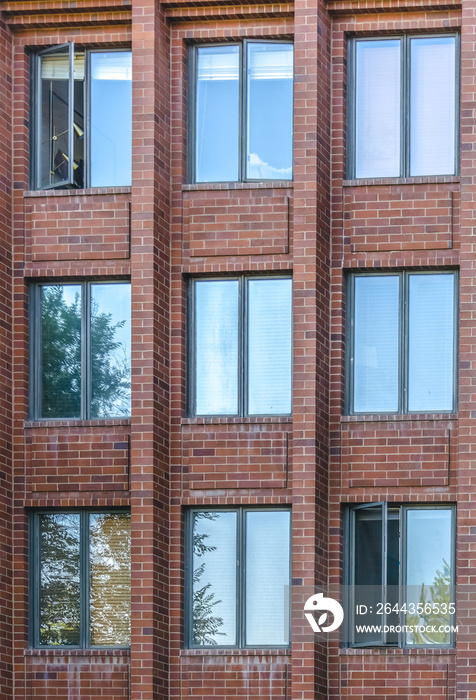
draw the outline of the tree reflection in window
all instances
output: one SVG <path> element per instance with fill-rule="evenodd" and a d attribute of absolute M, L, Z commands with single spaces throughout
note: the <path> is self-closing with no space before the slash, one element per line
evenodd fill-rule
<path fill-rule="evenodd" d="M 205 519 L 211 521 L 215 521 L 220 517 L 220 513 L 206 512 L 195 512 L 193 522 L 193 559 L 194 563 L 193 574 L 193 645 L 217 645 L 216 635 L 225 635 L 219 631 L 224 622 L 220 616 L 214 614 L 214 608 L 223 601 L 217 600 L 211 582 L 205 583 L 201 580 L 206 573 L 206 561 L 197 562 L 195 558 L 202 558 L 207 554 L 216 551 L 218 547 L 207 544 L 209 534 L 200 531 L 198 524 L 200 520 Z"/>
<path fill-rule="evenodd" d="M 60 514 L 45 514 L 41 516 L 40 523 L 40 645 L 78 645 L 80 636 L 80 514 L 62 513 Z"/>
<path fill-rule="evenodd" d="M 86 418 L 124 416 L 130 415 L 130 283 L 125 283 L 70 284 L 40 285 L 38 302 L 41 306 L 39 380 L 40 388 L 38 400 L 33 412 L 37 418 Z M 33 333 L 33 346 L 38 340 Z"/>

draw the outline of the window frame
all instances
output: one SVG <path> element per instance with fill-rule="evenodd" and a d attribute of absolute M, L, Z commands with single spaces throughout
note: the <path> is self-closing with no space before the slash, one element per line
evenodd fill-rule
<path fill-rule="evenodd" d="M 348 77 L 347 82 L 348 87 L 347 96 L 347 126 L 346 130 L 347 152 L 347 159 L 346 178 L 350 180 L 389 179 L 449 177 L 458 176 L 460 164 L 460 96 L 461 68 L 460 33 L 456 31 L 444 31 L 440 32 L 400 34 L 384 34 L 377 36 L 354 36 L 347 40 Z M 410 43 L 412 39 L 436 38 L 455 37 L 455 125 L 454 142 L 455 152 L 453 173 L 434 173 L 430 175 L 414 176 L 410 174 L 410 104 L 411 58 Z M 361 41 L 381 41 L 384 40 L 398 40 L 400 44 L 400 137 L 400 175 L 386 176 L 356 177 L 356 168 L 356 44 Z"/>
<path fill-rule="evenodd" d="M 293 331 L 294 327 L 293 314 L 294 287 L 292 274 L 256 275 L 246 273 L 241 275 L 204 277 L 190 277 L 187 287 L 187 339 L 186 343 L 187 361 L 187 416 L 200 418 L 213 417 L 227 418 L 232 417 L 292 417 L 293 387 Z M 278 279 L 291 279 L 292 292 L 291 305 L 291 365 L 290 369 L 291 389 L 291 413 L 253 414 L 248 413 L 248 287 L 247 280 L 275 280 Z M 230 414 L 202 414 L 196 412 L 196 338 L 195 299 L 195 282 L 200 281 L 235 281 L 239 282 L 238 299 L 238 365 L 237 369 L 238 403 L 238 409 L 236 413 Z"/>
<path fill-rule="evenodd" d="M 294 61 L 294 37 L 287 39 L 265 38 L 245 38 L 229 42 L 217 42 L 195 43 L 188 46 L 187 76 L 188 89 L 187 130 L 187 183 L 194 184 L 215 184 L 225 182 L 237 183 L 256 182 L 282 182 L 280 178 L 267 179 L 246 177 L 247 139 L 247 44 L 287 44 L 293 46 L 293 98 L 291 107 L 292 111 L 293 132 L 291 137 L 292 145 L 292 177 L 286 181 L 292 186 L 294 178 L 294 96 L 295 84 Z M 238 176 L 236 180 L 201 181 L 196 179 L 196 122 L 198 49 L 203 48 L 217 48 L 224 46 L 239 46 L 239 87 L 238 122 L 239 126 L 238 141 Z"/>
<path fill-rule="evenodd" d="M 45 508 L 32 510 L 29 514 L 29 583 L 30 599 L 32 603 L 29 607 L 29 644 L 31 648 L 42 649 L 129 649 L 131 645 L 97 645 L 91 644 L 90 609 L 90 580 L 89 547 L 90 539 L 89 518 L 90 514 L 117 514 L 124 513 L 130 516 L 131 512 L 129 508 L 98 508 L 71 508 L 57 509 Z M 39 516 L 53 514 L 80 514 L 80 552 L 79 565 L 80 587 L 80 608 L 79 645 L 50 645 L 40 644 L 40 565 L 41 551 L 39 539 L 40 535 Z"/>
<path fill-rule="evenodd" d="M 185 516 L 185 649 L 286 649 L 291 647 L 291 593 L 292 571 L 292 511 L 291 506 L 272 505 L 264 507 L 242 506 L 193 507 L 186 510 Z M 237 555 L 236 570 L 236 645 L 199 645 L 193 644 L 193 514 L 202 512 L 236 513 L 236 551 Z M 272 644 L 249 645 L 245 643 L 246 635 L 246 516 L 247 512 L 289 512 L 289 583 L 288 606 L 288 644 Z"/>
<path fill-rule="evenodd" d="M 394 648 L 417 649 L 454 648 L 456 637 L 454 630 L 450 632 L 450 640 L 448 644 L 405 644 L 405 632 L 399 632 L 397 643 L 386 642 L 386 636 L 387 632 L 383 631 L 381 641 L 358 642 L 352 641 L 355 628 L 355 595 L 353 579 L 355 559 L 355 519 L 354 515 L 356 511 L 378 507 L 382 507 L 382 583 L 383 599 L 384 606 L 387 599 L 387 584 L 385 579 L 387 571 L 386 560 L 388 533 L 388 510 L 398 511 L 399 535 L 399 606 L 405 602 L 405 595 L 407 575 L 407 515 L 410 510 L 449 510 L 451 514 L 451 578 L 450 589 L 455 599 L 456 571 L 456 539 L 457 513 L 455 504 L 442 502 L 436 503 L 394 503 L 381 501 L 346 506 L 344 513 L 344 565 L 343 569 L 345 592 L 344 600 L 345 608 L 349 614 L 345 615 L 346 642 L 344 646 L 350 648 Z M 398 613 L 398 625 L 404 625 L 404 613 Z M 450 615 L 450 624 L 454 626 L 456 618 L 456 612 Z M 382 625 L 386 624 L 387 613 L 382 614 Z"/>
<path fill-rule="evenodd" d="M 74 186 L 74 159 L 70 158 L 68 165 L 68 178 L 63 181 L 40 187 L 40 171 L 41 159 L 40 152 L 41 140 L 40 136 L 41 122 L 40 112 L 41 108 L 41 85 L 40 74 L 42 57 L 55 54 L 68 47 L 69 59 L 69 97 L 70 101 L 68 118 L 69 126 L 69 152 L 74 153 L 74 60 L 76 54 L 84 54 L 83 102 L 84 106 L 84 181 L 81 189 L 91 189 L 91 183 L 91 55 L 95 53 L 132 53 L 132 47 L 110 47 L 79 48 L 75 54 L 75 42 L 68 42 L 63 44 L 51 46 L 47 48 L 36 52 L 31 55 L 30 71 L 31 78 L 30 85 L 30 108 L 32 128 L 30 130 L 30 189 L 36 191 L 42 191 L 69 188 L 76 190 Z M 131 131 L 131 149 L 132 147 L 132 129 Z"/>
<path fill-rule="evenodd" d="M 102 279 L 89 280 L 69 278 L 65 279 L 38 281 L 30 285 L 29 294 L 29 334 L 30 338 L 29 347 L 30 352 L 29 373 L 29 420 L 49 421 L 74 420 L 97 420 L 128 419 L 131 415 L 126 416 L 116 415 L 91 418 L 92 380 L 92 368 L 90 359 L 91 319 L 91 287 L 95 285 L 118 284 L 131 284 L 131 279 L 116 279 L 112 280 Z M 41 289 L 45 286 L 80 286 L 81 290 L 81 394 L 80 417 L 69 416 L 53 417 L 41 416 L 42 384 L 41 358 L 42 354 L 42 325 L 41 302 Z"/>
<path fill-rule="evenodd" d="M 459 289 L 459 270 L 454 268 L 447 269 L 423 270 L 405 270 L 399 269 L 382 271 L 350 272 L 346 277 L 346 296 L 347 302 L 345 328 L 345 415 L 367 415 L 384 414 L 394 415 L 451 414 L 457 412 L 458 404 L 458 361 Z M 453 303 L 453 392 L 451 409 L 440 409 L 432 411 L 420 410 L 412 411 L 408 410 L 409 366 L 408 360 L 409 352 L 409 277 L 415 275 L 443 275 L 452 273 L 454 286 Z M 397 412 L 385 411 L 354 411 L 354 356 L 355 340 L 354 333 L 355 311 L 355 287 L 354 280 L 358 277 L 384 277 L 386 276 L 399 276 L 398 356 L 399 360 L 398 379 L 398 408 Z"/>

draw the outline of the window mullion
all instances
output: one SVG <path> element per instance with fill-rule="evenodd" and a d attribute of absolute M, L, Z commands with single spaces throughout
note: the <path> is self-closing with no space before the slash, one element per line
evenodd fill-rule
<path fill-rule="evenodd" d="M 88 559 L 89 537 L 88 527 L 89 525 L 89 514 L 87 510 L 80 513 L 80 647 L 85 648 L 90 647 L 89 622 L 89 574 Z"/>
<path fill-rule="evenodd" d="M 237 512 L 238 525 L 237 530 L 237 552 L 238 556 L 237 563 L 237 647 L 242 649 L 246 644 L 245 628 L 246 610 L 246 604 L 245 597 L 246 593 L 245 580 L 245 569 L 246 565 L 245 560 L 245 522 L 244 509 L 240 508 Z"/>
<path fill-rule="evenodd" d="M 239 154 L 239 173 L 238 177 L 239 181 L 246 181 L 247 177 L 247 153 L 248 149 L 247 126 L 247 40 L 245 40 L 239 45 L 240 59 L 240 69 L 239 73 L 240 77 L 239 98 L 239 136 L 238 140 Z"/>
<path fill-rule="evenodd" d="M 400 354 L 400 386 L 399 413 L 406 413 L 408 410 L 408 363 L 409 351 L 408 294 L 408 277 L 405 273 L 401 273 L 400 278 L 400 292 L 401 300 L 400 307 L 399 332 Z"/>
<path fill-rule="evenodd" d="M 387 625 L 387 614 L 385 610 L 386 604 L 388 599 L 387 588 L 388 577 L 387 566 L 388 531 L 388 505 L 386 501 L 382 505 L 382 594 L 383 592 L 382 600 L 384 613 L 383 618 L 385 621 L 385 625 L 383 635 L 383 643 L 385 646 L 387 639 L 387 633 L 385 629 Z"/>
<path fill-rule="evenodd" d="M 90 187 L 91 177 L 91 79 L 91 51 L 84 51 L 84 69 L 83 92 L 84 116 L 84 127 L 83 131 L 84 147 L 84 159 L 85 163 L 83 179 L 83 187 Z"/>
<path fill-rule="evenodd" d="M 82 302 L 81 323 L 81 414 L 83 419 L 90 419 L 90 413 L 92 388 L 91 383 L 91 369 L 90 365 L 91 353 L 91 340 L 90 336 L 91 324 L 91 283 L 84 282 L 82 285 L 81 304 Z"/>
<path fill-rule="evenodd" d="M 410 169 L 410 116 L 409 112 L 410 106 L 410 53 L 409 49 L 410 45 L 410 40 L 408 36 L 404 36 L 401 40 L 401 59 L 400 63 L 401 77 L 401 104 L 400 113 L 401 123 L 400 127 L 401 139 L 401 177 L 408 177 Z"/>
<path fill-rule="evenodd" d="M 239 398 L 239 413 L 242 417 L 248 414 L 248 357 L 249 359 L 248 347 L 248 278 L 241 276 L 240 283 L 239 327 L 239 341 L 240 351 L 239 355 L 240 359 L 239 364 L 238 384 Z"/>

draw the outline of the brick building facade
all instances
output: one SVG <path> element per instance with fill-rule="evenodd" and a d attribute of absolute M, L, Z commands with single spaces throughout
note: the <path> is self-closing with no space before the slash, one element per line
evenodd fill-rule
<path fill-rule="evenodd" d="M 0 586 L 0 697 L 21 700 L 71 699 L 236 698 L 426 700 L 476 698 L 475 596 L 476 535 L 474 494 L 476 319 L 473 297 L 476 251 L 473 239 L 476 181 L 475 80 L 476 6 L 440 0 L 297 0 L 293 2 L 190 0 L 3 0 L 0 4 Z M 191 509 L 292 509 L 292 590 L 331 592 L 341 598 L 350 556 L 345 525 L 354 504 L 384 503 L 400 515 L 407 506 L 428 505 L 430 514 L 455 505 L 453 537 L 459 628 L 455 643 L 345 645 L 338 633 L 312 635 L 299 609 L 292 617 L 291 644 L 189 645 L 186 624 L 190 580 L 185 539 Z M 194 183 L 190 174 L 191 46 L 243 45 L 248 40 L 294 43 L 294 105 L 293 178 Z M 415 176 L 405 165 L 399 176 L 357 177 L 349 168 L 353 149 L 350 46 L 357 38 L 399 39 L 451 36 L 455 55 L 456 156 L 454 171 Z M 458 351 L 454 402 L 426 410 L 410 410 L 408 398 L 398 399 L 398 410 L 368 411 L 349 409 L 350 376 L 350 281 L 359 273 L 393 273 L 403 286 L 410 273 L 445 273 L 455 279 L 458 332 L 448 331 Z M 292 414 L 258 415 L 195 415 L 190 406 L 190 288 L 193 280 L 286 278 L 293 276 Z M 35 99 L 33 63 L 40 50 L 72 42 L 81 50 L 132 51 L 132 185 L 39 189 L 32 178 Z M 82 402 L 81 418 L 45 417 L 31 406 L 34 380 L 32 289 L 41 284 L 129 283 L 131 291 L 132 408 L 130 417 L 94 416 Z M 35 579 L 32 534 L 33 515 L 42 512 L 115 512 L 131 515 L 131 645 L 37 644 L 32 636 Z M 407 396 L 408 371 L 401 368 L 398 393 Z"/>

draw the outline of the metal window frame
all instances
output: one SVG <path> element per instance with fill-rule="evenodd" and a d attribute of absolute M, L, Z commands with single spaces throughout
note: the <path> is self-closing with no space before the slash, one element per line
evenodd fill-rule
<path fill-rule="evenodd" d="M 346 292 L 348 303 L 345 326 L 346 331 L 345 370 L 346 377 L 345 385 L 345 415 L 370 415 L 384 413 L 404 415 L 447 413 L 453 413 L 457 411 L 458 384 L 458 351 L 459 271 L 453 267 L 448 269 L 420 270 L 386 270 L 382 272 L 352 272 L 348 274 L 346 282 Z M 408 411 L 409 361 L 409 277 L 419 275 L 444 275 L 453 274 L 453 396 L 451 409 L 441 409 L 428 411 L 422 410 Z M 354 411 L 354 368 L 355 346 L 354 324 L 355 320 L 355 278 L 360 277 L 382 277 L 389 276 L 399 277 L 398 358 L 398 411 Z"/>
<path fill-rule="evenodd" d="M 375 179 L 421 177 L 453 176 L 459 174 L 459 161 L 460 127 L 459 123 L 460 105 L 460 34 L 456 31 L 427 33 L 391 35 L 385 36 L 356 36 L 349 39 L 347 48 L 348 54 L 347 128 L 347 179 L 370 179 L 374 178 L 368 176 L 357 178 L 356 172 L 356 46 L 358 42 L 399 40 L 400 46 L 400 174 L 393 176 L 375 176 Z M 454 168 L 452 173 L 435 173 L 423 176 L 411 176 L 410 120 L 411 100 L 411 39 L 439 38 L 453 37 L 455 41 L 455 99 Z"/>
<path fill-rule="evenodd" d="M 84 113 L 84 161 L 83 188 L 91 187 L 91 164 L 92 160 L 91 141 L 91 54 L 96 53 L 131 53 L 131 48 L 104 48 L 78 49 L 76 54 L 74 41 L 51 47 L 34 54 L 31 66 L 32 79 L 30 89 L 30 98 L 33 128 L 30 143 L 30 156 L 32 164 L 30 178 L 30 185 L 32 189 L 39 190 L 60 189 L 69 187 L 74 188 L 74 65 L 75 56 L 84 55 L 83 101 Z M 67 46 L 69 53 L 69 97 L 70 101 L 68 118 L 70 159 L 68 165 L 68 178 L 63 181 L 54 183 L 47 187 L 40 187 L 40 169 L 41 157 L 40 150 L 41 142 L 40 138 L 41 120 L 41 85 L 40 66 L 42 57 L 64 51 Z"/>
<path fill-rule="evenodd" d="M 185 526 L 185 648 L 194 649 L 276 649 L 291 648 L 291 600 L 292 552 L 292 510 L 290 506 L 273 505 L 266 507 L 240 506 L 194 507 L 186 511 Z M 236 605 L 235 612 L 236 632 L 235 643 L 228 645 L 199 645 L 193 644 L 193 605 L 192 601 L 193 591 L 193 514 L 202 512 L 219 513 L 236 513 Z M 270 644 L 252 645 L 246 644 L 246 515 L 250 512 L 289 512 L 289 564 L 288 637 L 288 644 Z"/>
<path fill-rule="evenodd" d="M 31 420 L 53 421 L 62 420 L 91 420 L 92 388 L 91 337 L 91 287 L 98 285 L 131 284 L 129 279 L 100 280 L 68 279 L 69 280 L 47 281 L 32 284 L 29 291 L 29 307 L 30 311 L 29 326 L 30 344 L 29 391 L 29 411 Z M 55 286 L 73 286 L 80 287 L 81 297 L 81 389 L 80 416 L 45 417 L 41 415 L 42 391 L 42 370 L 41 366 L 42 344 L 42 300 L 41 291 L 43 287 L 53 287 Z M 117 416 L 111 415 L 106 418 L 123 418 L 126 416 Z"/>
<path fill-rule="evenodd" d="M 277 182 L 281 178 L 250 178 L 246 176 L 247 154 L 247 77 L 248 45 L 253 43 L 258 44 L 285 44 L 293 47 L 293 91 L 292 110 L 294 123 L 294 41 L 285 39 L 271 39 L 245 38 L 245 39 L 224 43 L 213 43 L 193 44 L 188 47 L 187 79 L 188 83 L 187 136 L 187 182 L 194 184 L 209 184 L 218 183 L 223 181 L 204 181 L 196 179 L 196 129 L 198 49 L 203 48 L 217 48 L 225 46 L 239 46 L 239 98 L 238 107 L 239 111 L 238 120 L 238 178 L 229 182 Z M 294 153 L 294 129 L 291 137 Z M 293 176 L 288 182 L 293 183 Z"/>
<path fill-rule="evenodd" d="M 356 559 L 355 552 L 355 511 L 376 507 L 382 507 L 382 579 L 383 601 L 384 607 L 387 600 L 387 570 L 388 510 L 398 510 L 398 517 L 400 525 L 399 534 L 399 603 L 400 607 L 405 601 L 405 596 L 407 573 L 407 513 L 412 510 L 449 510 L 451 514 L 451 590 L 454 595 L 456 576 L 456 506 L 452 503 L 409 503 L 403 504 L 383 502 L 374 502 L 347 507 L 344 514 L 344 531 L 345 535 L 344 558 L 344 582 L 347 588 L 345 603 L 346 609 L 349 613 L 347 617 L 347 637 L 350 641 L 345 645 L 352 648 L 386 647 L 395 648 L 421 648 L 425 649 L 440 648 L 455 648 L 455 633 L 450 631 L 450 642 L 446 644 L 406 644 L 404 631 L 399 633 L 398 643 L 387 642 L 387 632 L 382 633 L 382 641 L 373 641 L 364 643 L 352 642 L 351 637 L 352 632 L 355 628 L 354 580 L 353 579 Z M 405 625 L 405 614 L 399 612 L 399 626 Z M 452 614 L 450 618 L 450 624 L 454 626 L 456 615 Z M 382 617 L 382 626 L 386 624 L 386 613 Z"/>
<path fill-rule="evenodd" d="M 98 649 L 129 649 L 131 645 L 95 645 L 91 643 L 90 616 L 90 584 L 89 555 L 90 533 L 89 517 L 93 514 L 128 514 L 130 519 L 130 508 L 66 508 L 64 509 L 40 509 L 32 511 L 29 515 L 29 560 L 30 564 L 29 577 L 30 598 L 33 604 L 29 606 L 29 643 L 31 648 L 48 649 L 83 649 L 87 648 Z M 79 514 L 80 541 L 79 546 L 80 608 L 79 645 L 46 645 L 40 643 L 40 580 L 41 560 L 40 537 L 40 516 L 68 514 Z"/>
<path fill-rule="evenodd" d="M 251 275 L 247 274 L 222 277 L 194 277 L 190 278 L 187 289 L 187 338 L 186 342 L 187 352 L 187 412 L 188 416 L 207 417 L 261 417 L 276 416 L 283 417 L 292 415 L 292 389 L 293 367 L 292 357 L 293 339 L 293 279 L 292 274 L 281 274 L 268 275 Z M 252 414 L 248 412 L 248 317 L 248 281 L 261 280 L 275 280 L 278 279 L 291 279 L 292 290 L 291 309 L 291 375 L 291 413 L 274 413 Z M 238 281 L 238 363 L 237 372 L 238 394 L 238 408 L 236 413 L 230 414 L 202 414 L 196 412 L 196 380 L 197 376 L 196 363 L 196 337 L 195 318 L 196 314 L 195 297 L 195 283 L 202 281 Z"/>

